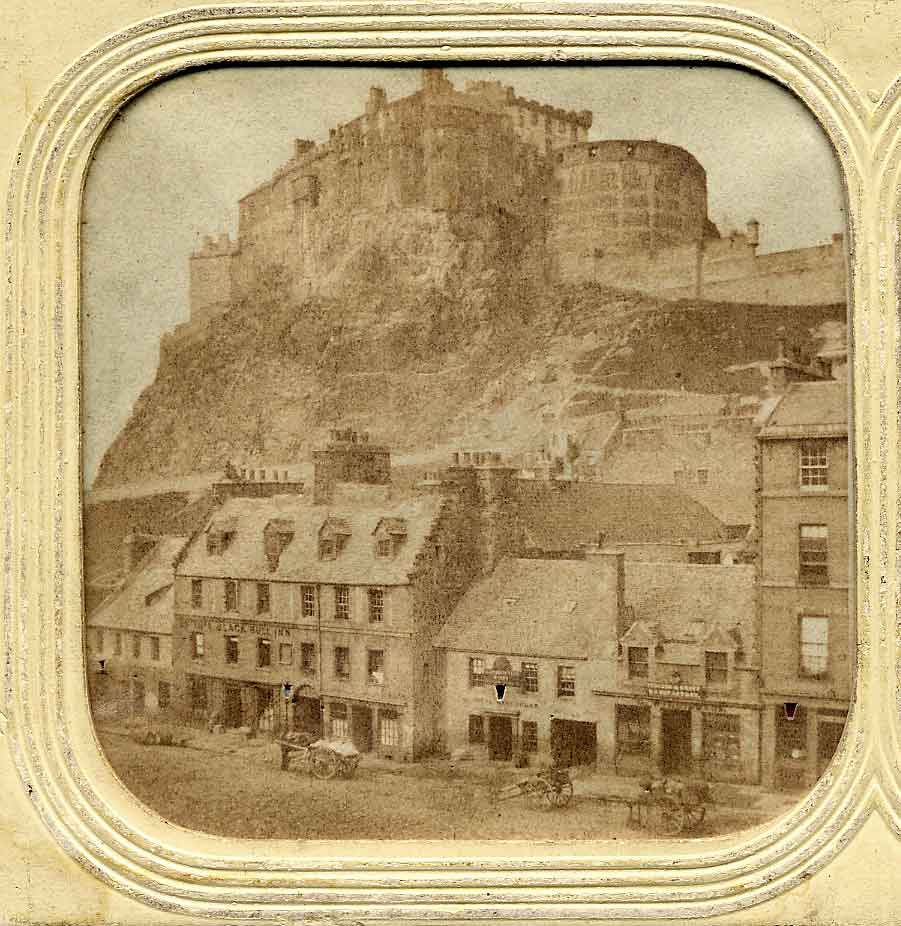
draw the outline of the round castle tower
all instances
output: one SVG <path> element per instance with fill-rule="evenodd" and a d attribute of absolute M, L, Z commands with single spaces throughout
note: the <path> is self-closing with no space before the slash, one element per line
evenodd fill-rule
<path fill-rule="evenodd" d="M 684 149 L 654 141 L 617 140 L 584 142 L 556 153 L 555 191 L 550 222 L 549 250 L 556 255 L 560 277 L 572 282 L 594 278 L 598 266 L 652 255 L 660 250 L 700 244 L 704 239 L 719 236 L 708 217 L 706 173 L 697 160 Z"/>

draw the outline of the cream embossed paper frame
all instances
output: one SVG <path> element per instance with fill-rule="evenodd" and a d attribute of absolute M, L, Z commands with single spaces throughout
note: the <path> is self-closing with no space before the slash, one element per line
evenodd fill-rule
<path fill-rule="evenodd" d="M 895 565 L 897 396 L 895 288 L 900 84 L 882 101 L 863 99 L 816 49 L 772 23 L 728 8 L 685 4 L 559 3 L 506 4 L 351 4 L 244 6 L 190 9 L 149 20 L 111 38 L 78 61 L 50 90 L 23 139 L 9 194 L 5 256 L 8 269 L 4 454 L 8 483 L 4 517 L 4 606 L 6 730 L 23 783 L 47 826 L 65 850 L 105 882 L 163 910 L 226 920 L 316 915 L 329 921 L 418 918 L 687 918 L 734 911 L 780 894 L 830 861 L 873 811 L 899 830 L 895 615 Z M 410 62 L 439 61 L 688 61 L 734 63 L 771 77 L 793 90 L 823 124 L 840 158 L 848 193 L 855 479 L 857 652 L 856 697 L 837 759 L 803 803 L 760 833 L 684 843 L 596 843 L 250 842 L 181 831 L 142 808 L 114 777 L 94 737 L 84 684 L 80 531 L 78 259 L 82 184 L 93 148 L 120 106 L 145 87 L 188 68 L 223 62 Z"/>

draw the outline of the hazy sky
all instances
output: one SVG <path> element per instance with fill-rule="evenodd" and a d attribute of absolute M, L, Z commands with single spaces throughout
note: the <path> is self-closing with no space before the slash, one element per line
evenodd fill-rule
<path fill-rule="evenodd" d="M 160 336 L 187 318 L 187 259 L 203 234 L 237 230 L 237 200 L 290 158 L 294 137 L 326 140 L 330 127 L 360 115 L 370 85 L 383 85 L 391 99 L 408 94 L 420 84 L 418 68 L 279 66 L 221 68 L 192 73 L 159 84 L 127 106 L 102 138 L 86 182 L 83 219 L 84 471 L 86 485 L 91 483 L 103 453 L 128 418 L 135 399 L 155 376 Z M 601 65 L 572 67 L 537 65 L 526 67 L 448 68 L 450 79 L 496 78 L 513 85 L 519 94 L 568 109 L 593 111 L 592 138 L 651 138 L 681 146 L 696 156 L 707 172 L 710 217 L 724 232 L 756 217 L 761 223 L 761 251 L 780 250 L 822 242 L 845 227 L 844 202 L 838 164 L 825 135 L 801 103 L 777 85 L 746 72 L 718 67 Z"/>

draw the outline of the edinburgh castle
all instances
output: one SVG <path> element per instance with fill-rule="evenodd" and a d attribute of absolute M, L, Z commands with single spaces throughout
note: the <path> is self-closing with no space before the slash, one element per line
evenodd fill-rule
<path fill-rule="evenodd" d="M 341 289 L 351 276 L 378 285 L 399 271 L 422 284 L 443 288 L 457 275 L 489 279 L 503 273 L 543 285 L 593 282 L 665 297 L 765 304 L 831 304 L 845 301 L 845 258 L 841 234 L 825 245 L 772 254 L 758 255 L 758 225 L 750 219 L 744 232 L 723 235 L 708 218 L 706 171 L 688 151 L 652 140 L 588 141 L 594 115 L 587 111 L 571 112 L 519 97 L 512 88 L 495 81 L 468 82 L 463 90 L 455 87 L 440 68 L 425 69 L 420 90 L 391 102 L 381 88 L 372 87 L 362 115 L 331 130 L 327 142 L 296 139 L 293 157 L 266 182 L 240 200 L 237 241 L 226 235 L 207 237 L 190 262 L 191 330 L 252 293 L 261 280 L 278 274 L 296 299 Z"/>

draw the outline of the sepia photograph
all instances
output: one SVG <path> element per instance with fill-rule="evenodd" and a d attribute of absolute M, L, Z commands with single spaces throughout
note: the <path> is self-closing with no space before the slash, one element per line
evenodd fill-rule
<path fill-rule="evenodd" d="M 851 702 L 855 650 L 846 202 L 839 161 L 824 131 L 798 98 L 768 79 L 725 66 L 604 65 L 222 67 L 189 72 L 149 88 L 120 111 L 99 142 L 85 183 L 82 220 L 82 412 L 86 681 L 97 738 L 115 774 L 137 799 L 178 826 L 220 836 L 306 840 L 369 839 L 667 840 L 728 835 L 762 826 L 797 806 L 837 755 Z"/>

